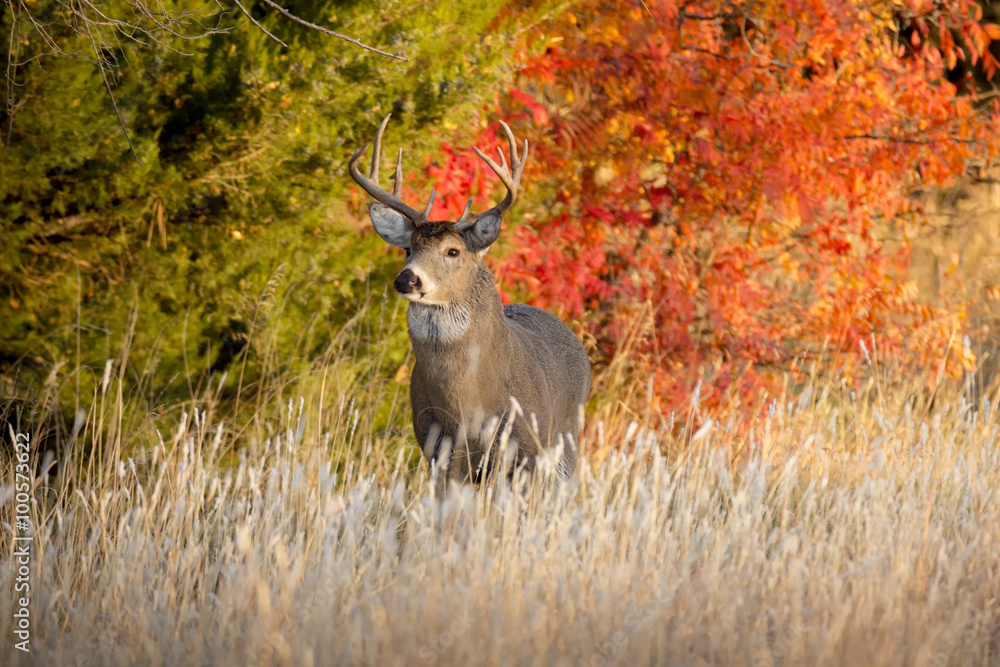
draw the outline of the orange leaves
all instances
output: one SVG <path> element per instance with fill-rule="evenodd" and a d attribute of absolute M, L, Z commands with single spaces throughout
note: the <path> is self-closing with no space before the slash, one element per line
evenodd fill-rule
<path fill-rule="evenodd" d="M 642 12 L 631 1 L 583 0 L 568 14 L 542 24 L 526 40 L 547 45 L 528 60 L 506 104 L 537 126 L 532 188 L 548 195 L 530 228 L 520 228 L 498 268 L 502 280 L 530 293 L 537 303 L 583 319 L 607 356 L 627 348 L 646 362 L 665 410 L 675 409 L 687 383 L 704 374 L 707 395 L 722 396 L 724 387 L 761 388 L 792 359 L 824 354 L 817 362 L 842 364 L 858 358 L 860 340 L 874 335 L 885 355 L 905 350 L 920 363 L 932 364 L 944 357 L 971 362 L 946 344 L 961 323 L 960 313 L 918 308 L 915 286 L 902 277 L 908 255 L 905 245 L 891 253 L 879 238 L 917 218 L 908 194 L 915 185 L 946 182 L 960 173 L 973 141 L 995 137 L 996 119 L 975 114 L 969 99 L 955 96 L 956 87 L 944 79 L 945 69 L 974 56 L 987 64 L 989 42 L 1000 34 L 995 24 L 979 25 L 961 1 L 869 0 L 776 0 L 772 2 L 645 0 Z M 651 303 L 653 326 L 626 342 L 624 318 L 643 310 Z"/>
<path fill-rule="evenodd" d="M 548 113 L 545 107 L 528 94 L 518 89 L 513 89 L 508 92 L 511 97 L 524 105 L 530 112 L 534 123 L 539 126 L 544 126 L 548 124 Z"/>

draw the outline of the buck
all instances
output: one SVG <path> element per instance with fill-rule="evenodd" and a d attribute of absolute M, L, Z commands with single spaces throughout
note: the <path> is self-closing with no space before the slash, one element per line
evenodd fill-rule
<path fill-rule="evenodd" d="M 512 130 L 501 121 L 509 144 L 510 166 L 499 148 L 500 164 L 474 149 L 505 186 L 507 195 L 494 207 L 478 215 L 471 212 L 471 196 L 460 218 L 454 222 L 429 220 L 435 197 L 433 189 L 422 212 L 402 201 L 402 148 L 397 155 L 392 194 L 381 188 L 378 175 L 383 134 L 390 115 L 385 116 L 375 137 L 370 174 L 366 178 L 357 167 L 367 145 L 350 157 L 350 176 L 375 200 L 368 209 L 375 230 L 386 243 L 406 250 L 406 264 L 393 283 L 397 292 L 408 301 L 407 324 L 415 359 L 410 388 L 414 432 L 425 457 L 438 469 L 440 478 L 478 483 L 487 475 L 498 473 L 509 477 L 517 470 L 535 471 L 539 455 L 548 453 L 562 479 L 571 476 L 576 467 L 578 435 L 582 426 L 582 408 L 590 389 L 590 364 L 582 345 L 569 327 L 549 312 L 523 304 L 502 305 L 493 275 L 481 259 L 500 233 L 502 214 L 514 203 L 529 149 L 526 140 L 520 157 Z"/>

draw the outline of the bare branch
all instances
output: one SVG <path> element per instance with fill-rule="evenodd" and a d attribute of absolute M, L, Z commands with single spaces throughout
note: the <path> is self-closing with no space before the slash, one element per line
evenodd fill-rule
<path fill-rule="evenodd" d="M 235 4 L 252 23 L 266 35 L 287 49 L 287 44 L 268 31 L 256 20 L 252 16 L 248 10 L 243 7 L 239 0 L 234 0 Z"/>
<path fill-rule="evenodd" d="M 78 57 L 99 67 L 118 120 L 126 136 L 133 157 L 140 162 L 114 93 L 119 67 L 129 65 L 127 47 L 129 43 L 150 47 L 158 46 L 180 55 L 191 55 L 175 47 L 177 40 L 193 41 L 232 30 L 222 23 L 237 10 L 247 17 L 256 28 L 283 47 L 288 45 L 265 28 L 240 0 L 234 0 L 231 5 L 220 0 L 216 3 L 221 11 L 202 13 L 180 10 L 168 10 L 160 0 L 124 0 L 125 8 L 120 11 L 109 10 L 107 5 L 97 0 L 54 0 L 40 8 L 26 0 L 0 0 L 11 14 L 12 20 L 5 76 L 5 96 L 3 103 L 9 122 L 5 145 L 9 145 L 12 137 L 13 119 L 18 104 L 17 81 L 18 69 L 27 63 L 52 55 Z M 405 62 L 410 62 L 408 58 L 372 47 L 356 39 L 333 31 L 300 18 L 273 0 L 264 0 L 266 5 L 278 11 L 281 15 L 309 28 L 351 43 L 374 53 Z M 67 52 L 57 43 L 52 26 L 73 30 L 91 49 Z M 30 26 L 49 48 L 27 53 L 23 61 L 20 56 L 22 35 Z"/>
<path fill-rule="evenodd" d="M 141 14 L 162 30 L 181 39 L 191 41 L 198 40 L 210 35 L 228 31 L 220 27 L 218 22 L 215 27 L 208 28 L 199 21 L 195 21 L 202 32 L 198 34 L 187 35 L 174 29 L 170 23 L 178 24 L 181 28 L 187 28 L 188 24 L 183 20 L 190 14 L 182 13 L 173 15 L 165 13 L 163 22 L 159 21 L 154 14 L 141 2 L 129 3 Z M 120 31 L 122 25 L 127 25 L 148 34 L 149 32 L 137 25 L 133 26 L 123 22 L 117 22 Z"/>
<path fill-rule="evenodd" d="M 864 133 L 866 134 L 847 135 L 842 138 L 848 140 L 854 140 L 865 139 L 879 141 L 883 141 L 921 145 L 934 145 L 942 143 L 944 141 L 962 143 L 969 145 L 975 145 L 981 141 L 977 139 L 971 139 L 951 136 L 939 139 L 927 138 L 919 138 L 899 136 L 892 136 L 881 134 Z"/>
<path fill-rule="evenodd" d="M 101 55 L 93 35 L 92 27 L 90 23 L 86 23 L 88 35 L 98 61 L 99 66 L 113 106 L 132 153 L 137 163 L 141 166 L 141 162 L 138 157 L 129 133 L 116 102 L 111 84 L 108 78 L 104 60 Z"/>
<path fill-rule="evenodd" d="M 13 3 L 9 0 L 7 4 L 11 14 L 12 22 L 6 76 L 8 123 L 8 131 L 5 145 L 9 147 L 14 120 L 15 104 L 16 69 L 19 58 L 20 44 L 20 27 L 19 12 L 15 15 Z"/>
<path fill-rule="evenodd" d="M 44 28 L 38 23 L 22 0 L 18 4 L 21 9 L 19 16 L 23 13 L 32 24 L 35 29 L 52 50 L 62 55 L 68 55 L 62 51 Z"/>
<path fill-rule="evenodd" d="M 390 53 L 365 44 L 356 39 L 330 30 L 318 25 L 305 21 L 281 6 L 272 0 L 262 0 L 268 5 L 272 7 L 288 18 L 301 24 L 313 29 L 354 44 L 362 48 L 384 56 L 399 60 L 405 62 L 410 62 L 409 59 L 399 55 Z"/>

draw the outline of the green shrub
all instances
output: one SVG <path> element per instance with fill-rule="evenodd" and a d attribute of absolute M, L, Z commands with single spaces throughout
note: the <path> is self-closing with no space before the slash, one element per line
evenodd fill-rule
<path fill-rule="evenodd" d="M 339 326 L 359 313 L 373 328 L 386 326 L 379 308 L 360 308 L 381 301 L 400 257 L 367 231 L 370 224 L 348 206 L 347 157 L 369 138 L 382 115 L 396 111 L 387 141 L 408 147 L 411 155 L 429 154 L 436 143 L 432 128 L 443 122 L 466 125 L 507 76 L 508 40 L 495 24 L 501 2 L 463 3 L 436 0 L 416 6 L 399 2 L 294 3 L 288 8 L 300 17 L 409 58 L 410 63 L 390 59 L 290 21 L 261 3 L 244 5 L 285 47 L 268 37 L 242 15 L 222 12 L 215 2 L 184 3 L 185 11 L 224 31 L 188 41 L 160 31 L 157 41 L 98 31 L 95 43 L 110 68 L 108 80 L 138 160 L 133 158 L 85 29 L 58 3 L 28 4 L 51 38 L 44 40 L 23 13 L 0 9 L 0 34 L 19 30 L 18 58 L 25 63 L 15 70 L 14 113 L 0 112 L 0 130 L 6 142 L 0 167 L 0 309 L 0 360 L 7 375 L 35 382 L 60 364 L 95 369 L 83 382 L 99 382 L 106 359 L 121 355 L 131 312 L 135 312 L 128 376 L 142 379 L 151 403 L 187 392 L 190 379 L 240 363 L 229 384 L 321 355 Z M 378 351 L 387 370 L 396 370 L 406 354 L 405 329 L 398 327 L 388 349 Z M 110 16 L 127 16 L 127 4 L 113 1 L 101 7 Z M 73 56 L 47 54 L 50 40 Z"/>

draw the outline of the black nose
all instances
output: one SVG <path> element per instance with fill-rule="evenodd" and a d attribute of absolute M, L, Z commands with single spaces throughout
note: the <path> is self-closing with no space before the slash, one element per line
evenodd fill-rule
<path fill-rule="evenodd" d="M 421 282 L 418 276 L 411 270 L 407 268 L 400 272 L 394 282 L 394 287 L 399 293 L 404 294 L 412 292 L 419 291 L 421 286 Z"/>

